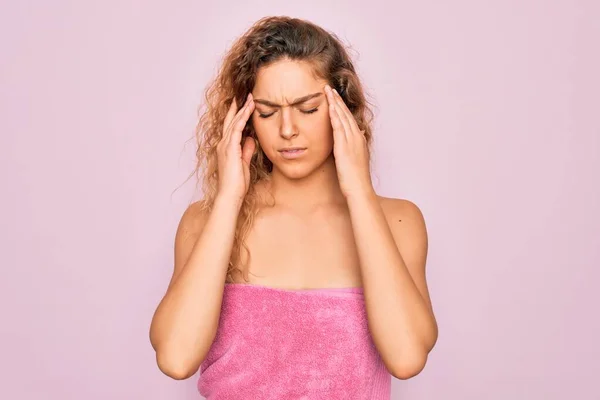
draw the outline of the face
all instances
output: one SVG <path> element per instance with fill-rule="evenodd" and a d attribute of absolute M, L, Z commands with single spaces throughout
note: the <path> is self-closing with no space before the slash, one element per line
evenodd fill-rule
<path fill-rule="evenodd" d="M 325 80 L 315 78 L 312 67 L 308 62 L 282 60 L 258 69 L 256 83 L 252 93 L 254 98 L 255 108 L 252 117 L 252 122 L 261 147 L 277 171 L 290 178 L 300 178 L 308 175 L 321 166 L 332 154 L 333 144 L 332 129 L 328 111 L 328 105 L 324 90 Z M 294 148 L 299 149 L 287 151 Z"/>

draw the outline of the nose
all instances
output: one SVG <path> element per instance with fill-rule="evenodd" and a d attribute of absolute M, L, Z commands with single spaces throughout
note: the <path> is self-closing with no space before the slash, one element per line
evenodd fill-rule
<path fill-rule="evenodd" d="M 290 139 L 296 137 L 299 133 L 292 114 L 292 110 L 288 107 L 282 107 L 281 112 L 282 117 L 281 120 L 280 135 L 286 139 Z"/>

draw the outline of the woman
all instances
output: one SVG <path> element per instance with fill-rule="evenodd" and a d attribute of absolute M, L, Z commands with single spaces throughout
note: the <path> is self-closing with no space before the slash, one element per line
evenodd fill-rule
<path fill-rule="evenodd" d="M 320 398 L 387 399 L 390 395 L 390 376 L 406 380 L 423 370 L 428 354 L 437 340 L 437 329 L 425 278 L 427 235 L 422 213 L 413 202 L 376 196 L 370 177 L 369 157 L 372 115 L 349 55 L 336 37 L 310 22 L 284 17 L 268 17 L 259 21 L 230 49 L 217 78 L 207 93 L 207 110 L 199 122 L 199 166 L 204 170 L 204 198 L 186 209 L 175 236 L 175 269 L 169 287 L 153 318 L 150 335 L 160 370 L 176 380 L 190 377 L 200 369 L 199 392 L 208 398 L 255 399 Z"/>

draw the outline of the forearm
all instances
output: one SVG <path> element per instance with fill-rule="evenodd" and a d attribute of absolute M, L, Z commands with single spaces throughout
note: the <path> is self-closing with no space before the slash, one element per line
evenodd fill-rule
<path fill-rule="evenodd" d="M 154 317 L 151 332 L 151 337 L 156 349 L 158 361 L 168 369 L 185 370 L 197 368 L 209 350 L 217 330 L 226 273 L 231 254 L 239 208 L 239 204 L 224 198 L 217 198 L 213 208 L 200 235 L 197 240 L 183 269 L 174 279 L 157 310 Z"/>
<path fill-rule="evenodd" d="M 416 286 L 398 249 L 384 213 L 374 192 L 348 199 L 348 203 L 360 262 L 369 325 L 374 342 L 386 364 L 396 369 L 403 369 L 402 365 L 412 365 L 425 362 L 428 353 L 434 345 L 437 335 L 436 323 L 429 305 Z"/>

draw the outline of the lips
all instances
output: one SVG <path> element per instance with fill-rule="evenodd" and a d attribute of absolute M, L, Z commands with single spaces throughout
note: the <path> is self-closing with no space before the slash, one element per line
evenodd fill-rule
<path fill-rule="evenodd" d="M 305 153 L 306 149 L 307 148 L 297 147 L 291 147 L 283 149 L 279 150 L 279 151 L 283 158 L 288 159 L 292 159 L 297 158 L 301 156 Z"/>

